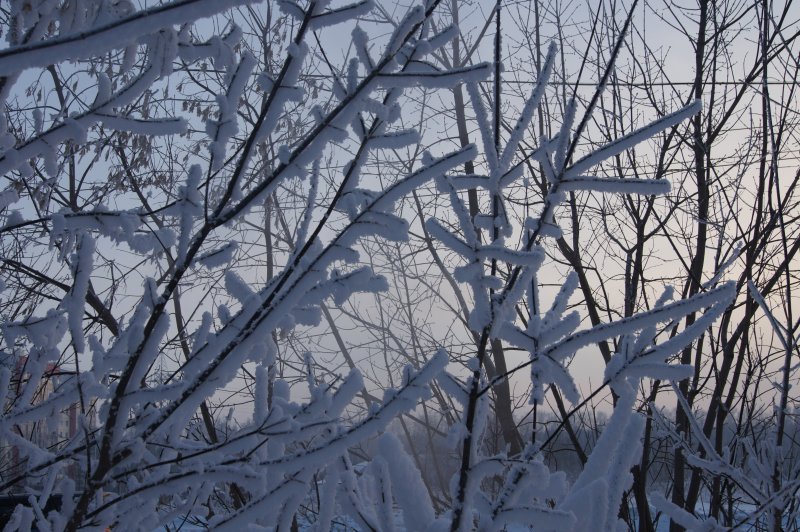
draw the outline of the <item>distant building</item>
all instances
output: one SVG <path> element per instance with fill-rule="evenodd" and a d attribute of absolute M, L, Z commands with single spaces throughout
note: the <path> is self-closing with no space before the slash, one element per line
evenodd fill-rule
<path fill-rule="evenodd" d="M 46 421 L 26 422 L 13 426 L 14 433 L 43 449 L 55 451 L 67 444 L 78 432 L 78 403 L 73 403 L 67 408 L 60 411 L 52 418 Z M 51 363 L 46 367 L 32 396 L 30 404 L 35 405 L 44 401 L 59 389 L 68 380 L 75 377 L 73 372 L 63 372 L 59 366 Z M 18 397 L 28 385 L 31 376 L 27 368 L 27 357 L 14 355 L 0 351 L 0 365 L 12 370 L 8 393 L 5 397 Z M 5 479 L 13 478 L 23 473 L 26 458 L 19 446 L 0 438 L 0 478 Z M 74 465 L 65 468 L 65 473 L 79 483 L 82 478 L 76 478 Z M 11 404 L 5 403 L 4 410 L 9 408 Z"/>

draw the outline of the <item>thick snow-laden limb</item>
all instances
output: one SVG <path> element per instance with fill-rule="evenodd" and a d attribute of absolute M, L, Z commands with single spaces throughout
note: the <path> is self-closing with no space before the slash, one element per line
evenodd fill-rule
<path fill-rule="evenodd" d="M 519 116 L 504 149 L 499 163 L 501 167 L 509 167 L 519 148 L 519 144 L 532 120 L 534 114 L 541 102 L 549 82 L 556 56 L 557 47 L 553 41 L 549 46 L 543 67 L 536 81 L 536 83 Z"/>
<path fill-rule="evenodd" d="M 701 520 L 683 509 L 676 506 L 669 501 L 667 501 L 661 493 L 655 492 L 650 495 L 650 499 L 655 509 L 664 513 L 673 521 L 689 530 L 701 532 L 716 532 L 728 529 L 720 526 L 713 519 Z"/>
<path fill-rule="evenodd" d="M 395 492 L 395 497 L 402 512 L 404 524 L 410 530 L 425 530 L 435 521 L 435 513 L 426 488 L 420 474 L 412 460 L 406 453 L 400 441 L 390 433 L 386 433 L 379 439 L 379 455 L 385 460 L 389 474 L 395 486 L 399 488 Z"/>
<path fill-rule="evenodd" d="M 573 513 L 562 510 L 546 508 L 547 507 L 527 507 L 521 506 L 514 508 L 502 511 L 493 522 L 490 530 L 497 531 L 501 531 L 512 525 L 519 525 L 531 527 L 533 529 L 556 530 L 575 530 L 576 519 Z"/>
<path fill-rule="evenodd" d="M 607 494 L 608 499 L 605 505 L 608 509 L 605 515 L 603 529 L 608 530 L 618 529 L 625 524 L 618 519 L 618 508 L 623 504 L 625 492 L 629 489 L 633 480 L 630 470 L 638 460 L 641 452 L 641 440 L 645 425 L 644 417 L 633 410 L 633 405 L 620 399 L 623 404 L 618 404 L 615 410 L 615 415 L 618 410 L 629 417 L 623 427 L 619 427 L 620 433 L 613 432 L 617 427 L 613 415 L 596 445 L 595 450 L 591 455 L 584 471 L 592 471 L 592 462 L 602 464 L 605 460 L 608 468 L 604 475 L 608 486 Z M 608 456 L 604 456 L 606 441 L 616 444 L 616 449 Z M 578 486 L 581 482 L 581 476 L 574 485 Z M 635 395 L 635 390 L 629 390 L 630 395 Z M 596 525 L 593 521 L 589 529 Z"/>
<path fill-rule="evenodd" d="M 119 131 L 126 131 L 135 134 L 153 136 L 162 136 L 177 135 L 185 133 L 188 127 L 186 121 L 180 118 L 176 119 L 148 120 L 97 113 L 96 118 L 102 123 L 104 127 Z"/>
<path fill-rule="evenodd" d="M 751 295 L 756 302 L 767 317 L 774 331 L 781 343 L 783 347 L 787 352 L 791 352 L 793 348 L 797 343 L 794 338 L 792 332 L 779 324 L 775 316 L 768 306 L 765 300 L 752 280 L 748 280 L 748 289 Z"/>
<path fill-rule="evenodd" d="M 719 304 L 726 305 L 730 303 L 734 294 L 734 286 L 731 282 L 720 287 L 687 300 L 678 301 L 653 310 L 648 312 L 644 312 L 606 324 L 601 324 L 586 331 L 578 332 L 542 351 L 543 355 L 556 359 L 560 359 L 573 353 L 583 347 L 619 335 L 636 328 L 643 328 L 655 323 L 676 319 L 710 306 Z"/>
<path fill-rule="evenodd" d="M 227 94 L 218 96 L 217 101 L 219 108 L 219 119 L 207 121 L 207 131 L 213 140 L 209 147 L 212 171 L 219 170 L 223 164 L 227 140 L 238 132 L 237 116 L 236 111 L 246 83 L 256 65 L 255 58 L 249 53 L 245 53 L 233 72 Z"/>
<path fill-rule="evenodd" d="M 238 242 L 231 241 L 196 258 L 196 264 L 200 264 L 206 268 L 211 269 L 228 264 L 232 258 L 238 247 Z"/>
<path fill-rule="evenodd" d="M 231 65 L 233 62 L 233 49 L 242 37 L 242 31 L 240 27 L 232 23 L 227 34 L 219 36 L 215 36 L 204 42 L 191 42 L 189 38 L 190 25 L 184 25 L 179 35 L 180 38 L 178 46 L 178 58 L 188 63 L 193 63 L 202 58 L 209 58 L 224 65 Z"/>
<path fill-rule="evenodd" d="M 665 180 L 639 179 L 625 178 L 604 178 L 593 176 L 578 176 L 574 177 L 561 179 L 559 187 L 561 191 L 568 191 L 579 190 L 609 193 L 635 194 L 642 195 L 656 195 L 665 194 L 670 191 L 670 183 Z"/>
<path fill-rule="evenodd" d="M 85 345 L 82 323 L 86 297 L 88 291 L 90 277 L 92 270 L 95 247 L 94 241 L 90 235 L 85 233 L 80 236 L 76 251 L 72 258 L 73 275 L 75 280 L 72 288 L 62 302 L 62 306 L 66 311 L 72 342 L 76 352 L 83 353 Z"/>
<path fill-rule="evenodd" d="M 374 135 L 370 138 L 368 146 L 372 149 L 399 149 L 409 145 L 418 143 L 420 139 L 418 130 L 402 130 L 378 135 Z"/>
<path fill-rule="evenodd" d="M 654 136 L 659 133 L 684 121 L 700 112 L 702 108 L 702 103 L 699 99 L 690 104 L 616 140 L 582 158 L 569 166 L 567 176 L 573 176 L 580 175 L 596 165 Z"/>
<path fill-rule="evenodd" d="M 313 15 L 311 21 L 311 26 L 315 31 L 326 27 L 339 24 L 368 14 L 374 7 L 373 0 L 363 0 L 339 7 L 318 12 Z M 324 6 L 324 1 L 319 3 Z"/>
<path fill-rule="evenodd" d="M 478 81 L 484 79 L 490 71 L 489 64 L 479 64 L 477 65 L 442 71 L 436 69 L 420 68 L 408 69 L 404 71 L 382 74 L 377 78 L 380 85 L 385 88 L 403 87 L 408 88 L 418 86 L 434 89 L 441 88 L 451 88 L 456 84 L 461 83 L 465 80 Z"/>
<path fill-rule="evenodd" d="M 87 210 L 76 213 L 65 210 L 51 215 L 49 220 L 51 225 L 50 238 L 51 245 L 58 244 L 62 257 L 72 251 L 81 235 L 93 232 L 117 242 L 127 242 L 135 238 L 135 233 L 141 224 L 141 218 L 137 213 L 122 211 L 111 211 L 101 205 L 94 210 Z"/>
<path fill-rule="evenodd" d="M 729 283 L 689 300 L 679 301 L 606 324 L 600 324 L 587 330 L 577 332 L 557 342 L 569 330 L 561 334 L 552 334 L 555 338 L 547 342 L 542 342 L 531 335 L 532 331 L 526 332 L 510 324 L 502 329 L 501 335 L 515 345 L 531 351 L 536 351 L 542 355 L 557 359 L 569 356 L 582 347 L 622 334 L 627 331 L 648 328 L 655 324 L 671 321 L 706 307 L 723 308 L 732 301 L 734 286 Z M 677 350 L 679 345 L 685 345 L 687 338 L 682 336 L 675 342 L 668 341 L 652 350 L 663 354 L 663 358 Z M 696 327 L 697 335 L 709 324 L 704 322 L 703 327 Z M 718 313 L 712 313 L 708 319 L 712 321 L 718 317 Z M 551 318 L 542 324 L 547 325 L 553 319 Z M 565 325 L 560 322 L 552 327 Z M 545 331 L 538 330 L 536 334 L 541 334 Z M 534 325 L 537 329 L 542 326 Z"/>
<path fill-rule="evenodd" d="M 17 192 L 12 189 L 7 189 L 0 192 L 0 211 L 1 211 L 14 204 L 19 200 L 19 196 Z"/>

